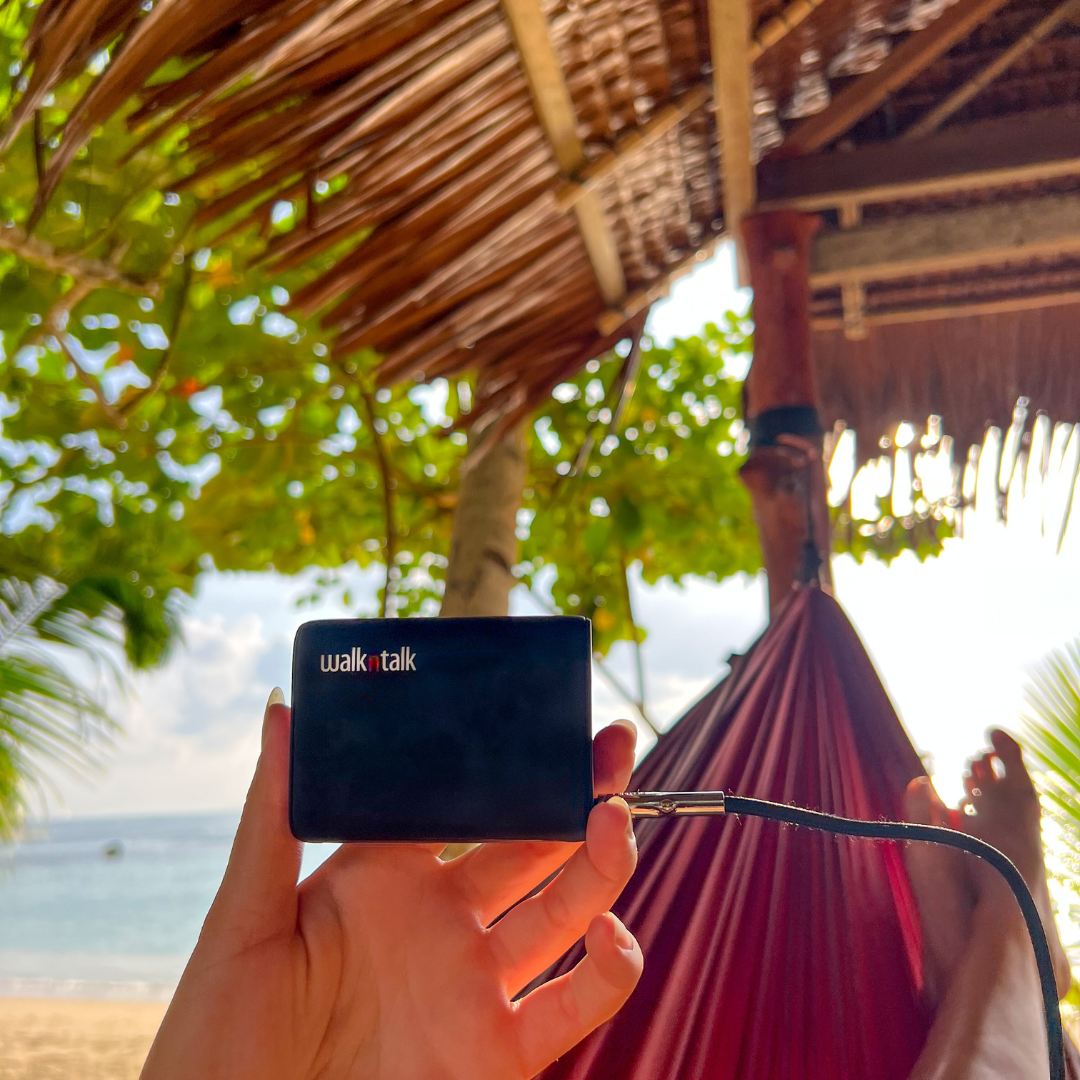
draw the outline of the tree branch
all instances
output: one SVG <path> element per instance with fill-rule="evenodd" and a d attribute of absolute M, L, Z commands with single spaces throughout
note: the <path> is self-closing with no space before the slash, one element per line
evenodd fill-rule
<path fill-rule="evenodd" d="M 42 325 L 42 330 L 31 340 L 38 340 L 47 334 L 52 336 L 73 367 L 79 380 L 92 391 L 103 413 L 113 426 L 120 430 L 127 429 L 127 420 L 112 403 L 108 402 L 100 383 L 80 365 L 64 338 L 72 310 L 94 287 L 84 282 L 77 281 L 70 289 L 55 301 Z"/>
<path fill-rule="evenodd" d="M 114 427 L 122 431 L 127 429 L 127 419 L 113 404 L 108 401 L 99 382 L 81 366 L 67 345 L 62 332 L 55 335 L 61 349 L 74 368 L 77 376 L 84 385 L 91 389 L 103 413 Z"/>
<path fill-rule="evenodd" d="M 45 332 L 52 335 L 75 371 L 84 387 L 89 387 L 108 421 L 120 432 L 127 429 L 127 420 L 120 410 L 108 400 L 100 383 L 80 364 L 64 339 L 71 310 L 86 294 L 91 292 L 91 286 L 77 281 L 53 306 L 44 324 Z"/>
<path fill-rule="evenodd" d="M 110 287 L 139 295 L 147 295 L 155 298 L 160 295 L 161 287 L 158 281 L 139 282 L 125 275 L 115 266 L 107 262 L 87 258 L 81 255 L 72 253 L 57 253 L 50 244 L 33 236 L 28 236 L 22 228 L 10 222 L 0 226 L 0 250 L 7 251 L 28 262 L 57 274 L 70 276 L 77 282 L 92 288 Z"/>
<path fill-rule="evenodd" d="M 638 685 L 638 699 L 636 705 L 643 719 L 655 731 L 655 727 L 648 717 L 645 707 L 645 683 L 641 635 L 635 619 L 632 602 L 629 574 L 629 567 L 627 563 L 625 551 L 620 551 L 620 560 L 625 601 L 627 613 L 632 629 L 636 663 L 636 670 Z"/>
<path fill-rule="evenodd" d="M 45 173 L 43 127 L 41 109 L 33 111 L 33 128 L 32 133 L 36 179 L 40 188 Z"/>
<path fill-rule="evenodd" d="M 392 584 L 391 571 L 395 563 L 398 541 L 394 520 L 394 480 L 388 456 L 381 436 L 376 427 L 376 412 L 372 396 L 359 379 L 354 379 L 360 386 L 360 393 L 365 404 L 382 481 L 386 532 L 385 556 L 386 566 L 385 582 L 381 602 L 380 617 L 387 617 L 389 600 Z"/>
<path fill-rule="evenodd" d="M 191 259 L 187 259 L 168 334 L 168 343 L 159 360 L 148 386 L 139 391 L 121 405 L 120 414 L 125 417 L 131 415 L 145 401 L 158 391 L 167 373 L 171 357 L 180 328 L 181 321 L 185 310 L 192 277 Z"/>

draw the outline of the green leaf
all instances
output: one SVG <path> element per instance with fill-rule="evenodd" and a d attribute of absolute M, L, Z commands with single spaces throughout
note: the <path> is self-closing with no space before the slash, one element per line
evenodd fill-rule
<path fill-rule="evenodd" d="M 1068 862 L 1074 887 L 1080 884 L 1080 638 L 1061 649 L 1048 655 L 1035 671 L 1025 693 L 1027 705 L 1024 727 L 1026 749 L 1039 768 L 1035 781 L 1058 822 L 1069 853 Z"/>
<path fill-rule="evenodd" d="M 604 518 L 597 518 L 587 527 L 584 537 L 584 546 L 586 555 L 594 562 L 598 562 L 603 556 L 608 544 L 611 528 L 609 521 Z"/>
<path fill-rule="evenodd" d="M 43 638 L 107 663 L 108 630 L 73 607 L 62 586 L 43 577 L 32 584 L 11 579 L 0 581 L 0 838 L 9 838 L 22 819 L 29 791 L 43 783 L 42 766 L 48 761 L 79 773 L 95 762 L 97 747 L 107 744 L 114 727 L 101 700 L 87 692 L 68 672 L 56 650 L 41 648 Z"/>
<path fill-rule="evenodd" d="M 634 550 L 640 545 L 644 532 L 644 521 L 640 512 L 635 504 L 627 495 L 623 494 L 618 499 L 612 513 L 612 518 L 615 534 L 626 550 Z"/>

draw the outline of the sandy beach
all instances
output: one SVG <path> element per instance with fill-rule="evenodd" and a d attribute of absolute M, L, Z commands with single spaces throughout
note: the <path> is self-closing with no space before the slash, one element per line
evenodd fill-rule
<path fill-rule="evenodd" d="M 167 1006 L 166 1002 L 95 1000 L 44 998 L 0 998 L 0 1080 L 136 1080 L 157 1028 Z"/>

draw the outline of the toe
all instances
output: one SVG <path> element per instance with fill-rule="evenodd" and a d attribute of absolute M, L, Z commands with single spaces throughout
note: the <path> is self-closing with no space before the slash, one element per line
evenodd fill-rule
<path fill-rule="evenodd" d="M 909 783 L 904 796 L 904 815 L 906 822 L 929 825 L 933 823 L 932 816 L 931 784 L 928 777 L 917 777 Z"/>
<path fill-rule="evenodd" d="M 930 823 L 936 827 L 949 828 L 955 828 L 955 814 L 947 807 L 934 788 L 932 781 L 927 778 L 927 785 L 929 790 L 930 806 Z"/>
<path fill-rule="evenodd" d="M 965 801 L 969 803 L 981 795 L 981 791 L 979 781 L 973 771 L 965 775 L 963 782 L 966 793 L 968 797 Z"/>
<path fill-rule="evenodd" d="M 971 773 L 980 788 L 984 789 L 990 786 L 996 781 L 997 777 L 993 767 L 993 755 L 987 751 L 972 762 Z"/>
<path fill-rule="evenodd" d="M 1017 741 L 1004 731 L 999 729 L 994 729 L 989 733 L 991 742 L 998 758 L 1005 770 L 1005 777 L 1009 780 L 1020 780 L 1030 786 L 1030 778 L 1024 765 L 1021 747 Z"/>

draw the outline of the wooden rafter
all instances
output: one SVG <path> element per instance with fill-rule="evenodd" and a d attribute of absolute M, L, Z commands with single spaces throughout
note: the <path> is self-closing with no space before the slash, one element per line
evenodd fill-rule
<path fill-rule="evenodd" d="M 748 56 L 751 63 L 758 59 L 765 51 L 775 45 L 806 20 L 825 0 L 792 0 L 779 13 L 770 19 L 755 34 L 750 45 Z"/>
<path fill-rule="evenodd" d="M 538 0 L 502 0 L 502 6 L 510 24 L 530 88 L 536 113 L 548 137 L 561 172 L 567 180 L 573 180 L 586 164 L 584 148 L 577 130 L 577 119 L 568 87 L 552 42 L 546 17 Z M 626 283 L 615 240 L 596 195 L 586 191 L 573 207 L 582 239 L 594 270 L 601 294 L 609 306 L 617 307 L 626 295 Z"/>
<path fill-rule="evenodd" d="M 1044 196 L 941 213 L 914 214 L 857 228 L 824 231 L 816 237 L 812 249 L 810 281 L 813 289 L 842 287 L 848 283 L 892 280 L 1080 253 L 1080 194 Z"/>
<path fill-rule="evenodd" d="M 575 206 L 585 194 L 594 190 L 613 174 L 623 163 L 646 150 L 709 100 L 711 92 L 704 84 L 693 87 L 659 112 L 639 129 L 632 131 L 620 138 L 612 150 L 599 157 L 579 171 L 574 181 L 567 181 L 556 196 L 559 207 L 565 211 Z"/>
<path fill-rule="evenodd" d="M 602 336 L 609 336 L 649 306 L 667 295 L 673 282 L 689 273 L 696 265 L 710 257 L 726 234 L 722 234 L 710 238 L 657 279 L 646 289 L 638 290 L 626 297 L 619 311 L 604 312 L 597 322 L 597 328 Z"/>
<path fill-rule="evenodd" d="M 959 0 L 928 27 L 911 35 L 875 70 L 858 78 L 836 96 L 825 110 L 801 122 L 787 138 L 780 152 L 786 155 L 808 154 L 829 144 L 874 110 L 892 93 L 913 79 L 935 60 L 964 38 L 1002 6 L 1007 0 Z"/>
<path fill-rule="evenodd" d="M 1001 314 L 1063 306 L 1080 305 L 1080 289 L 1056 292 L 1040 293 L 970 302 L 956 302 L 935 306 L 922 306 L 875 312 L 866 315 L 864 319 L 865 327 L 918 323 L 962 317 Z M 846 329 L 844 317 L 813 317 L 810 324 L 814 330 L 829 330 Z"/>
<path fill-rule="evenodd" d="M 864 206 L 1080 175 L 1080 115 L 1070 108 L 1043 113 L 995 119 L 945 130 L 915 142 L 893 141 L 874 144 L 849 152 L 837 152 L 763 163 L 759 169 L 760 209 L 796 209 L 811 212 L 853 205 Z"/>
<path fill-rule="evenodd" d="M 1080 13 L 1080 3 L 1076 0 L 1065 0 L 1014 43 L 963 85 L 950 94 L 919 121 L 910 127 L 903 135 L 904 140 L 914 140 L 925 136 L 937 130 L 946 120 L 965 105 L 990 83 L 1010 68 L 1035 45 L 1059 27 L 1061 23 Z"/>
<path fill-rule="evenodd" d="M 737 241 L 739 253 L 739 278 L 744 285 L 749 281 L 739 227 L 743 217 L 753 209 L 756 198 L 756 176 L 751 154 L 752 81 L 748 50 L 750 39 L 749 6 L 746 0 L 708 0 L 711 57 L 713 69 L 714 101 L 721 152 L 724 227 Z"/>

